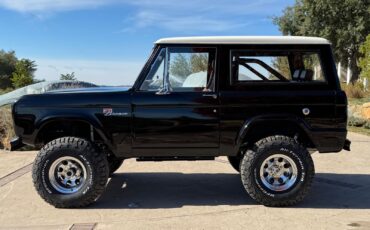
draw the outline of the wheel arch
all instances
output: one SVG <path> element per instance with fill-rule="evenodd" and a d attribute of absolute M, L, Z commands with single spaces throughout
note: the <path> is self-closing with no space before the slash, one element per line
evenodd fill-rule
<path fill-rule="evenodd" d="M 255 142 L 259 140 L 268 136 L 277 135 L 283 135 L 291 137 L 297 139 L 308 148 L 315 148 L 314 142 L 313 142 L 309 131 L 309 127 L 304 120 L 297 117 L 293 115 L 286 115 L 267 115 L 257 116 L 246 120 L 240 130 L 237 136 L 235 141 L 236 151 L 239 153 L 241 149 L 246 149 L 252 147 Z"/>
<path fill-rule="evenodd" d="M 50 116 L 45 118 L 36 123 L 37 130 L 34 142 L 36 146 L 44 145 L 51 140 L 65 136 L 73 136 L 87 139 L 93 141 L 96 139 L 103 142 L 105 144 L 111 149 L 112 148 L 112 144 L 99 123 L 93 119 L 85 118 L 87 117 L 71 116 L 62 116 Z"/>

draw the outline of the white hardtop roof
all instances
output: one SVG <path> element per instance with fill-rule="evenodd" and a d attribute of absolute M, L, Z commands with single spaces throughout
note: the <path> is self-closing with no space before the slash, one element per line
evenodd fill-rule
<path fill-rule="evenodd" d="M 160 39 L 155 42 L 157 44 L 330 44 L 330 42 L 324 38 L 314 37 L 289 36 L 200 36 L 198 37 L 180 37 L 164 38 Z"/>

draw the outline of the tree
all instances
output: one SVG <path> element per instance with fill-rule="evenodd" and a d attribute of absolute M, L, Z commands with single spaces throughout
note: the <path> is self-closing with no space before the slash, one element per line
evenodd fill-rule
<path fill-rule="evenodd" d="M 12 74 L 15 70 L 18 60 L 16 56 L 14 51 L 5 52 L 4 50 L 0 50 L 0 89 L 7 89 L 12 87 L 12 82 L 11 80 Z"/>
<path fill-rule="evenodd" d="M 282 16 L 274 18 L 274 23 L 279 26 L 280 31 L 285 35 L 317 36 L 326 38 L 332 42 L 335 58 L 345 64 L 348 64 L 353 73 L 353 81 L 359 76 L 358 60 L 360 56 L 359 47 L 365 40 L 370 31 L 370 25 L 369 21 L 370 15 L 370 5 L 369 0 L 344 0 L 340 1 L 334 0 L 296 0 L 295 5 L 285 9 Z"/>
<path fill-rule="evenodd" d="M 198 72 L 207 71 L 208 69 L 208 54 L 204 54 L 198 53 L 200 54 L 193 54 L 191 57 L 191 64 L 192 72 L 194 73 Z"/>
<path fill-rule="evenodd" d="M 274 24 L 279 26 L 279 30 L 284 34 L 282 35 L 302 35 L 301 28 L 304 23 L 305 18 L 304 15 L 302 8 L 302 2 L 297 0 L 294 6 L 285 8 L 281 17 L 275 17 L 273 18 L 273 22 Z"/>
<path fill-rule="evenodd" d="M 172 75 L 184 78 L 191 74 L 192 72 L 190 64 L 186 58 L 184 54 L 179 53 L 174 59 L 170 67 L 170 72 Z"/>
<path fill-rule="evenodd" d="M 15 70 L 12 74 L 11 81 L 14 88 L 18 88 L 26 86 L 34 83 L 34 72 L 36 71 L 36 67 L 35 62 L 28 59 L 22 59 L 16 63 Z"/>
<path fill-rule="evenodd" d="M 359 66 L 361 70 L 361 77 L 366 78 L 369 80 L 370 80 L 370 34 L 369 34 L 366 39 L 366 40 L 360 47 L 360 52 L 362 55 L 362 56 L 359 61 Z"/>
<path fill-rule="evenodd" d="M 0 49 L 0 90 L 3 92 L 11 91 L 12 89 L 22 87 L 31 84 L 35 83 L 34 77 L 34 73 L 36 70 L 36 66 L 35 62 L 28 59 L 23 59 L 19 60 L 16 56 L 14 51 L 6 52 Z"/>
<path fill-rule="evenodd" d="M 198 54 L 192 54 L 187 57 L 183 54 L 179 53 L 174 59 L 170 67 L 170 72 L 172 75 L 180 77 L 184 79 L 191 74 L 208 70 L 208 55 L 206 54 L 196 53 Z"/>
<path fill-rule="evenodd" d="M 276 70 L 285 77 L 287 78 L 291 75 L 288 58 L 284 57 L 277 57 L 272 60 L 272 65 L 274 68 Z M 274 75 L 270 74 L 269 78 L 272 79 L 274 79 Z"/>
<path fill-rule="evenodd" d="M 60 76 L 60 80 L 69 81 L 77 81 L 77 77 L 76 79 L 75 74 L 73 71 L 72 73 L 62 74 Z"/>

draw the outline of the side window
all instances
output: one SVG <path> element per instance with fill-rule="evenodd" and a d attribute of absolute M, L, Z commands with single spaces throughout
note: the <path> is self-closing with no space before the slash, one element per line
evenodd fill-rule
<path fill-rule="evenodd" d="M 277 81 L 287 79 L 291 79 L 291 75 L 289 67 L 289 63 L 287 66 L 288 61 L 287 57 L 281 56 L 282 57 L 276 56 L 256 56 L 254 57 L 248 56 L 244 57 L 239 57 L 237 62 L 239 66 L 237 67 L 238 69 L 237 81 L 262 81 L 266 80 L 271 81 Z"/>
<path fill-rule="evenodd" d="M 214 91 L 215 75 L 215 49 L 205 48 L 169 48 L 169 84 L 171 88 L 171 91 Z"/>
<path fill-rule="evenodd" d="M 215 60 L 216 50 L 213 48 L 163 48 L 153 63 L 149 72 L 140 88 L 141 91 L 156 91 L 163 90 L 175 92 L 200 91 L 214 91 L 215 85 Z"/>
<path fill-rule="evenodd" d="M 278 51 L 231 51 L 231 67 L 232 83 L 254 82 L 252 81 L 261 82 L 325 82 L 325 78 L 323 73 L 319 54 L 314 52 Z"/>
<path fill-rule="evenodd" d="M 312 76 L 312 80 L 315 81 L 325 81 L 325 79 L 321 65 L 319 55 L 316 53 L 313 53 L 309 54 L 305 54 L 301 57 L 303 57 L 303 61 L 305 68 L 310 70 L 313 72 Z"/>

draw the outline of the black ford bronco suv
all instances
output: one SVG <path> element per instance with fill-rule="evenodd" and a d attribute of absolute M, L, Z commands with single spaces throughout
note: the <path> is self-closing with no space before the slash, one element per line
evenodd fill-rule
<path fill-rule="evenodd" d="M 97 200 L 104 190 L 109 176 L 120 167 L 125 159 L 135 158 L 139 161 L 191 160 L 210 160 L 220 156 L 227 156 L 232 167 L 239 172 L 246 191 L 255 201 L 267 206 L 282 206 L 293 205 L 302 200 L 308 192 L 314 176 L 314 164 L 310 154 L 316 151 L 321 153 L 336 152 L 350 148 L 350 141 L 346 140 L 347 102 L 345 93 L 341 90 L 334 62 L 330 42 L 321 38 L 297 37 L 190 37 L 162 39 L 157 41 L 150 57 L 132 88 L 109 87 L 61 90 L 37 95 L 26 95 L 13 105 L 14 126 L 17 136 L 11 143 L 14 150 L 25 144 L 41 148 L 33 166 L 33 182 L 40 196 L 55 207 L 68 208 L 85 206 Z"/>

